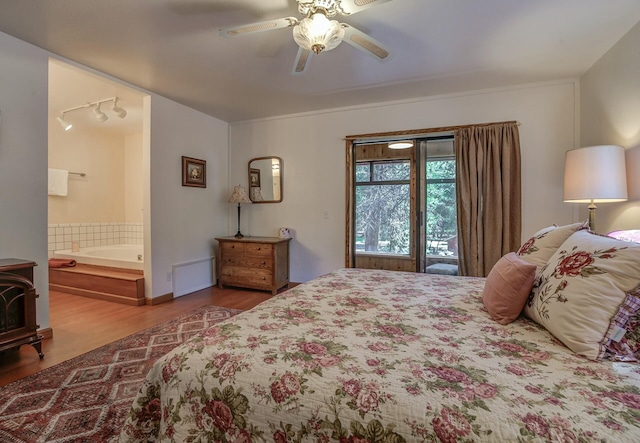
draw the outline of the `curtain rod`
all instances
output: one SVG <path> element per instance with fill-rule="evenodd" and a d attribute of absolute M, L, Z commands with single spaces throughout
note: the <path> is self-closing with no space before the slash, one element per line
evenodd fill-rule
<path fill-rule="evenodd" d="M 504 121 L 502 122 L 495 122 L 476 124 L 461 125 L 433 128 L 400 131 L 380 133 L 376 133 L 353 135 L 349 135 L 344 138 L 344 140 L 360 140 L 364 139 L 387 138 L 394 137 L 417 136 L 441 132 L 449 132 L 461 129 L 506 124 L 515 124 L 520 127 L 522 123 L 518 121 Z"/>

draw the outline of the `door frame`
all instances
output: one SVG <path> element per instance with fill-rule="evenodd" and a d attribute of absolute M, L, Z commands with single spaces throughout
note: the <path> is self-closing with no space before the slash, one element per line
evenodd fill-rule
<path fill-rule="evenodd" d="M 347 153 L 347 219 L 346 266 L 379 269 L 386 269 L 415 272 L 417 268 L 418 246 L 417 217 L 416 213 L 417 175 L 418 163 L 416 159 L 417 150 L 415 145 L 411 148 L 400 150 L 395 150 L 388 148 L 388 141 L 375 143 L 351 143 L 351 147 Z M 410 236 L 409 255 L 383 254 L 356 254 L 355 247 L 355 196 L 357 184 L 355 180 L 355 166 L 358 161 L 392 161 L 394 160 L 410 160 L 411 170 L 409 183 L 410 193 Z"/>
<path fill-rule="evenodd" d="M 355 149 L 358 144 L 387 144 L 394 141 L 405 140 L 414 140 L 413 159 L 415 165 L 412 169 L 411 186 L 412 197 L 411 208 L 412 214 L 411 251 L 412 271 L 417 272 L 423 259 L 419 250 L 421 246 L 423 236 L 418 234 L 418 227 L 422 227 L 422 210 L 417 210 L 416 199 L 420 197 L 417 180 L 421 160 L 416 140 L 429 137 L 448 136 L 455 130 L 467 126 L 451 126 L 435 128 L 352 135 L 345 136 L 346 162 L 345 216 L 346 220 L 345 235 L 345 268 L 356 268 L 355 234 L 355 194 L 356 190 L 355 169 L 356 160 Z M 403 257 L 397 257 L 405 261 L 410 259 Z M 391 159 L 395 157 L 387 157 Z"/>

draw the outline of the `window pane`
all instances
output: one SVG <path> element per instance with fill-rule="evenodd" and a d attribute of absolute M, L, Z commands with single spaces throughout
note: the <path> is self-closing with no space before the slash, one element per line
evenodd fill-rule
<path fill-rule="evenodd" d="M 360 252 L 409 255 L 410 238 L 410 189 L 408 184 L 400 185 L 373 185 L 356 187 L 356 251 Z"/>
<path fill-rule="evenodd" d="M 370 163 L 368 162 L 366 163 L 362 163 L 356 164 L 356 182 L 369 182 L 370 180 Z"/>
<path fill-rule="evenodd" d="M 426 174 L 427 179 L 455 179 L 455 160 L 450 160 L 427 161 L 426 166 Z"/>
<path fill-rule="evenodd" d="M 407 161 L 394 162 L 374 163 L 373 168 L 373 181 L 385 181 L 408 180 L 410 179 L 410 163 L 407 159 Z"/>
<path fill-rule="evenodd" d="M 453 256 L 457 257 L 457 231 L 455 183 L 432 183 L 427 185 L 426 232 L 426 255 Z"/>

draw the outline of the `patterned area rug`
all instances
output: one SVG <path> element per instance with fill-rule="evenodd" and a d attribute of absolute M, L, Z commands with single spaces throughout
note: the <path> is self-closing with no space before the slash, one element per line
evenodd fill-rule
<path fill-rule="evenodd" d="M 137 333 L 12 383 L 0 389 L 0 442 L 107 442 L 117 436 L 142 381 L 155 361 L 170 350 L 205 329 L 240 312 L 236 310 L 212 306 L 204 306 L 180 317 Z"/>

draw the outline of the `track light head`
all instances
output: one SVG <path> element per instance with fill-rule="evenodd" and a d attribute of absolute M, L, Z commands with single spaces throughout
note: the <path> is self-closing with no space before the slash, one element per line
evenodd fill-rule
<path fill-rule="evenodd" d="M 127 114 L 126 110 L 116 105 L 118 100 L 116 97 L 113 102 L 113 104 L 111 108 L 114 113 L 120 118 L 125 118 Z"/>
<path fill-rule="evenodd" d="M 107 120 L 108 118 L 108 116 L 101 111 L 100 108 L 100 104 L 97 104 L 93 109 L 94 113 L 96 114 L 96 118 L 100 121 L 103 122 Z"/>
<path fill-rule="evenodd" d="M 64 119 L 64 115 L 63 114 L 59 116 L 56 119 L 64 130 L 67 131 L 71 129 L 73 125 L 70 123 L 65 121 Z"/>

